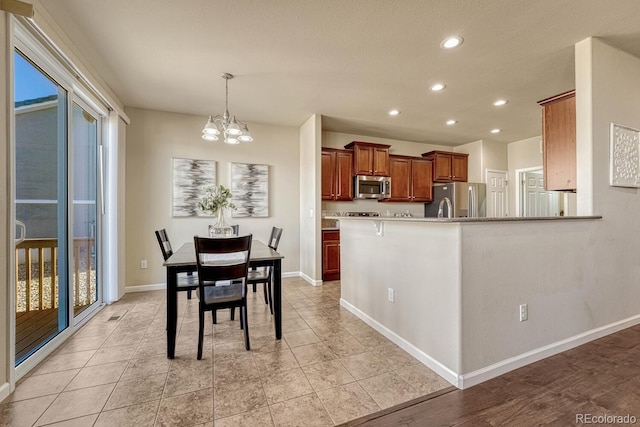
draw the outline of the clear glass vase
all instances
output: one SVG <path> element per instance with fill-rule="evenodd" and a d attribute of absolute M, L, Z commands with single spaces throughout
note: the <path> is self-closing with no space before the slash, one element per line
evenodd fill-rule
<path fill-rule="evenodd" d="M 224 209 L 219 209 L 216 214 L 217 216 L 217 220 L 215 225 L 209 225 L 209 237 L 229 237 L 233 236 L 233 228 L 229 225 L 226 222 L 224 214 Z"/>

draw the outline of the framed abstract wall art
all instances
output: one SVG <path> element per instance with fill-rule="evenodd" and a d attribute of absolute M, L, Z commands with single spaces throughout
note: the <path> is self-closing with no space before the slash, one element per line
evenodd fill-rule
<path fill-rule="evenodd" d="M 178 158 L 173 158 L 173 181 L 172 204 L 172 217 L 210 217 L 211 213 L 201 210 L 199 206 L 200 199 L 205 193 L 205 188 L 216 185 L 216 161 L 208 160 L 201 160 Z"/>
<path fill-rule="evenodd" d="M 610 186 L 627 187 L 637 188 L 640 187 L 640 131 L 613 123 L 610 124 Z"/>
<path fill-rule="evenodd" d="M 269 205 L 268 191 L 269 183 L 269 166 L 263 164 L 231 163 L 231 183 L 232 201 L 236 207 L 232 212 L 232 217 L 268 217 L 269 213 L 268 209 Z"/>

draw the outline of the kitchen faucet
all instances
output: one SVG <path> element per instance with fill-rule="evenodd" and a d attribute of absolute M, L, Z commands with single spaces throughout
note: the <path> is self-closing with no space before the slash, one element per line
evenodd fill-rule
<path fill-rule="evenodd" d="M 440 201 L 439 206 L 437 217 L 439 218 L 443 218 L 443 206 L 446 201 L 448 213 L 448 218 L 452 218 L 452 207 L 450 199 L 447 197 L 442 197 L 444 198 Z"/>

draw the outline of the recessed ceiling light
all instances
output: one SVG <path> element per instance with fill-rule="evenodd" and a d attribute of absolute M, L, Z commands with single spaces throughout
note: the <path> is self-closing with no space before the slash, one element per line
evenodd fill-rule
<path fill-rule="evenodd" d="M 398 116 L 401 112 L 402 111 L 395 109 L 393 109 L 388 112 L 388 114 L 391 116 Z"/>
<path fill-rule="evenodd" d="M 497 129 L 493 129 L 489 132 L 496 134 L 501 132 L 501 129 L 499 129 L 495 128 Z"/>
<path fill-rule="evenodd" d="M 430 90 L 435 92 L 442 91 L 446 86 L 445 84 L 441 83 L 437 83 L 430 86 Z"/>
<path fill-rule="evenodd" d="M 493 104 L 495 106 L 502 106 L 508 103 L 508 101 L 503 99 L 498 99 L 500 100 L 496 100 Z"/>
<path fill-rule="evenodd" d="M 452 125 L 456 124 L 457 122 L 457 120 L 451 119 L 446 121 L 446 124 L 451 126 Z"/>
<path fill-rule="evenodd" d="M 451 49 L 460 46 L 463 42 L 463 38 L 459 36 L 452 36 L 446 38 L 441 42 L 440 46 L 445 49 Z"/>

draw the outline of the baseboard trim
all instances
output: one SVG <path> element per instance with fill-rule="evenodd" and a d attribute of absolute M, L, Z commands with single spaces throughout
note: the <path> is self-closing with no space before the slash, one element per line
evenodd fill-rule
<path fill-rule="evenodd" d="M 166 283 L 160 283 L 158 284 L 134 285 L 125 287 L 125 293 L 134 292 L 139 292 L 161 290 L 166 290 Z M 282 274 L 282 278 L 302 277 L 302 273 L 298 272 L 286 272 Z"/>
<path fill-rule="evenodd" d="M 410 343 L 400 336 L 366 314 L 345 300 L 341 298 L 340 305 L 355 315 L 384 336 L 410 354 L 450 383 L 455 386 L 459 387 L 458 382 L 459 378 L 458 374 Z"/>
<path fill-rule="evenodd" d="M 321 281 L 323 280 L 317 280 L 313 279 L 307 275 L 301 272 L 300 273 L 300 277 L 302 278 L 313 286 L 321 286 L 323 282 Z"/>
<path fill-rule="evenodd" d="M 636 315 L 626 319 L 585 332 L 530 351 L 499 362 L 472 372 L 465 374 L 459 376 L 459 388 L 464 389 L 499 376 L 508 372 L 557 354 L 619 331 L 627 328 L 633 326 L 640 324 L 640 315 Z"/>
<path fill-rule="evenodd" d="M 446 380 L 460 389 L 468 388 L 522 367 L 619 331 L 636 325 L 640 324 L 640 314 L 597 328 L 576 335 L 504 360 L 488 366 L 466 374 L 458 374 L 445 366 L 372 318 L 348 302 L 341 298 L 340 305 L 351 312 L 362 320 L 409 353 Z"/>
<path fill-rule="evenodd" d="M 162 283 L 158 284 L 136 285 L 130 286 L 126 286 L 125 288 L 125 293 L 136 292 L 152 291 L 159 290 L 164 290 L 166 289 L 166 285 L 165 283 Z"/>
<path fill-rule="evenodd" d="M 0 385 L 0 403 L 10 395 L 11 391 L 10 383 L 6 382 L 4 384 Z"/>

